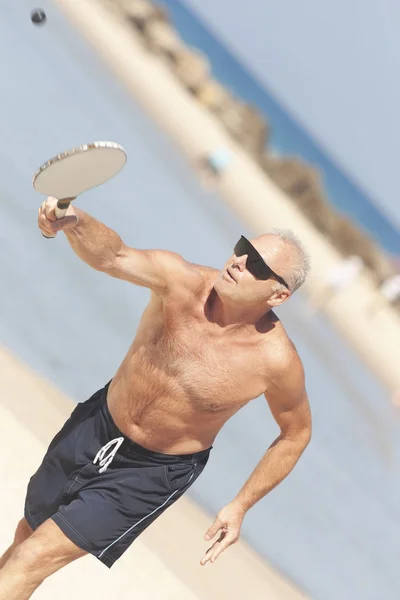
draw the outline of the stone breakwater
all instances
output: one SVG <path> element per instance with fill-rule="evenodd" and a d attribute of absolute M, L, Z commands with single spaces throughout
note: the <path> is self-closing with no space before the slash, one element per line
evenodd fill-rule
<path fill-rule="evenodd" d="M 326 198 L 321 177 L 317 169 L 306 163 L 298 156 L 277 157 L 272 154 L 268 146 L 270 128 L 268 122 L 257 108 L 242 101 L 212 77 L 210 60 L 202 52 L 186 45 L 169 21 L 167 11 L 150 0 L 99 0 L 97 1 L 118 15 L 135 30 L 144 45 L 150 52 L 159 57 L 196 100 L 214 116 L 218 119 L 231 138 L 246 151 L 279 187 L 299 208 L 316 229 L 326 236 L 335 248 L 344 257 L 358 254 L 371 273 L 374 280 L 378 285 L 395 273 L 397 269 L 392 261 L 364 230 L 346 216 L 335 210 Z"/>

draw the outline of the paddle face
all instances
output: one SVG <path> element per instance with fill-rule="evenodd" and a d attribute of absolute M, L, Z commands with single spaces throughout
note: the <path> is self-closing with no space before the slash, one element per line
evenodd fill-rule
<path fill-rule="evenodd" d="M 41 166 L 33 177 L 33 186 L 38 192 L 48 196 L 52 196 L 60 200 L 65 199 L 72 199 L 88 190 L 101 185 L 116 175 L 125 165 L 127 158 L 125 151 L 120 145 L 112 142 L 95 142 L 71 149 L 54 157 Z"/>

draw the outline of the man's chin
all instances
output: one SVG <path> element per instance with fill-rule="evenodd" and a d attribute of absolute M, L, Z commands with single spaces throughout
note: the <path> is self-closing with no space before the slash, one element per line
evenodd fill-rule
<path fill-rule="evenodd" d="M 220 277 L 218 277 L 218 278 L 214 285 L 214 288 L 218 296 L 222 297 L 221 298 L 225 296 L 230 297 L 232 296 L 232 283 L 228 281 L 226 281 Z"/>

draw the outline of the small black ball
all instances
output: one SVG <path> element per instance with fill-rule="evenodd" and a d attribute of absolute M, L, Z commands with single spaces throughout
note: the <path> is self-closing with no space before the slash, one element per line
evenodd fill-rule
<path fill-rule="evenodd" d="M 31 12 L 31 21 L 36 25 L 44 24 L 46 22 L 47 18 L 46 14 L 45 13 L 42 9 L 36 9 Z"/>

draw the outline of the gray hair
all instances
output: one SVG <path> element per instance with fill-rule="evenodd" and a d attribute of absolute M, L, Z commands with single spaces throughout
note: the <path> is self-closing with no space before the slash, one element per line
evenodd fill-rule
<path fill-rule="evenodd" d="M 295 252 L 296 259 L 289 272 L 285 276 L 284 278 L 288 285 L 290 291 L 293 292 L 297 290 L 304 282 L 311 269 L 311 262 L 310 257 L 304 246 L 298 237 L 289 229 L 273 229 L 268 233 L 277 237 L 285 243 L 293 248 Z M 284 285 L 277 283 L 276 290 L 284 289 Z"/>

